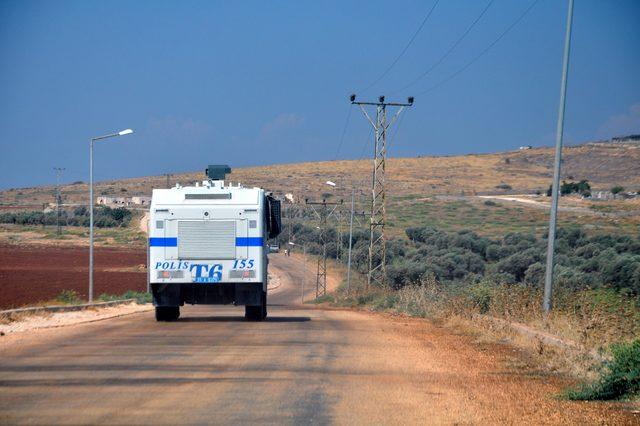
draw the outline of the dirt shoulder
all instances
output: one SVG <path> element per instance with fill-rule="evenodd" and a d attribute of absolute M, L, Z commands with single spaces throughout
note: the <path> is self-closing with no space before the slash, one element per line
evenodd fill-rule
<path fill-rule="evenodd" d="M 12 320 L 0 318 L 0 335 L 3 337 L 0 340 L 0 346 L 10 344 L 14 344 L 25 338 L 22 333 L 40 329 L 56 328 L 90 322 L 105 320 L 135 313 L 149 311 L 153 309 L 153 305 L 147 304 L 128 303 L 123 305 L 89 308 L 79 311 L 27 314 L 17 315 Z"/>

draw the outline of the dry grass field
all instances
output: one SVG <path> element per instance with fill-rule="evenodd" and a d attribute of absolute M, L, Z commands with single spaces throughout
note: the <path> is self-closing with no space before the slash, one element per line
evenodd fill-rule
<path fill-rule="evenodd" d="M 552 179 L 553 148 L 537 148 L 529 150 L 458 156 L 402 158 L 388 159 L 387 176 L 390 197 L 409 195 L 413 196 L 524 193 L 546 190 Z M 330 189 L 323 183 L 329 179 L 339 184 L 334 190 L 335 196 L 347 199 L 354 183 L 368 194 L 371 166 L 371 160 L 351 160 L 346 161 L 298 163 L 234 169 L 228 180 L 235 183 L 240 182 L 247 186 L 255 185 L 267 188 L 278 194 L 291 192 L 300 199 L 306 197 L 320 197 Z M 640 145 L 610 144 L 585 144 L 564 149 L 563 178 L 569 180 L 588 179 L 594 190 L 607 190 L 616 184 L 635 190 L 640 189 Z M 96 183 L 96 195 L 121 196 L 150 195 L 152 187 L 162 188 L 166 186 L 166 179 L 162 176 L 155 176 L 100 182 Z M 0 205 L 30 205 L 37 206 L 54 201 L 54 186 L 44 186 L 33 188 L 12 189 L 0 192 Z M 62 193 L 65 203 L 86 203 L 88 189 L 86 182 L 63 186 Z M 172 183 L 188 184 L 204 179 L 204 163 L 201 171 L 185 174 L 176 174 L 171 179 Z M 513 189 L 507 190 L 496 187 L 504 183 Z"/>

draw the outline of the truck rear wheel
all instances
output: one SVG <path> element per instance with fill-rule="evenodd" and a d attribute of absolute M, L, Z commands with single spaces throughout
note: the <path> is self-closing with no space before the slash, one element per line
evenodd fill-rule
<path fill-rule="evenodd" d="M 158 321 L 174 321 L 178 319 L 180 315 L 180 308 L 176 306 L 176 307 L 157 306 L 155 309 L 156 319 Z"/>
<path fill-rule="evenodd" d="M 245 306 L 245 318 L 250 321 L 261 321 L 265 319 L 267 315 L 266 296 L 266 292 L 262 292 L 261 299 L 261 304 L 252 306 L 248 305 Z"/>

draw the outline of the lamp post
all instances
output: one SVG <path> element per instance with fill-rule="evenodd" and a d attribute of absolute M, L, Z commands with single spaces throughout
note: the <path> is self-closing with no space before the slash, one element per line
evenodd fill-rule
<path fill-rule="evenodd" d="M 350 293 L 351 268 L 352 241 L 353 224 L 354 212 L 355 184 L 352 189 L 351 200 L 351 206 L 349 226 L 349 240 L 348 253 L 347 276 L 347 293 Z M 337 187 L 335 183 L 331 181 L 327 181 L 326 184 L 333 187 Z"/>
<path fill-rule="evenodd" d="M 568 8 L 565 39 L 561 85 L 559 108 L 556 133 L 556 142 L 554 166 L 554 176 L 552 186 L 552 200 L 549 223 L 548 241 L 546 262 L 545 279 L 543 306 L 544 315 L 547 316 L 552 308 L 553 275 L 554 265 L 556 226 L 560 187 L 560 176 L 562 157 L 562 150 L 564 131 L 564 118 L 566 102 L 566 93 L 570 54 L 573 11 L 574 0 L 568 0 Z"/>
<path fill-rule="evenodd" d="M 89 174 L 90 221 L 90 239 L 89 262 L 89 288 L 88 301 L 93 302 L 93 284 L 94 238 L 94 207 L 93 184 L 93 157 L 94 143 L 99 140 L 131 134 L 133 133 L 133 129 L 126 129 L 119 132 L 91 138 L 90 145 Z"/>

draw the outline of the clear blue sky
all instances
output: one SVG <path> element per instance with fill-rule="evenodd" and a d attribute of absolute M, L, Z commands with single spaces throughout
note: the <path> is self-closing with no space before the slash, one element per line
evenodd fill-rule
<path fill-rule="evenodd" d="M 404 117 L 397 137 L 390 142 L 390 156 L 440 155 L 507 150 L 524 144 L 551 145 L 554 141 L 567 1 L 540 0 L 525 18 L 480 59 L 456 77 L 427 94 L 420 94 L 458 70 L 491 43 L 531 4 L 531 0 L 495 0 L 470 33 L 444 61 L 414 86 L 396 94 L 397 90 L 433 65 L 486 7 L 488 0 L 441 0 L 409 49 L 380 83 L 363 94 L 361 90 L 378 77 L 405 46 L 435 1 L 245 1 L 0 1 L 0 188 L 31 186 L 54 182 L 53 166 L 66 167 L 65 181 L 88 180 L 88 138 L 130 127 L 136 134 L 99 143 L 96 149 L 96 180 L 198 170 L 210 163 L 227 163 L 234 167 L 289 162 L 360 158 L 369 130 L 359 110 L 353 109 L 340 152 L 338 145 L 349 110 L 348 95 L 355 91 L 361 99 L 372 99 L 384 93 L 390 101 L 415 94 L 416 104 Z M 566 123 L 566 141 L 572 143 L 640 131 L 640 2 L 636 0 L 576 0 Z"/>

